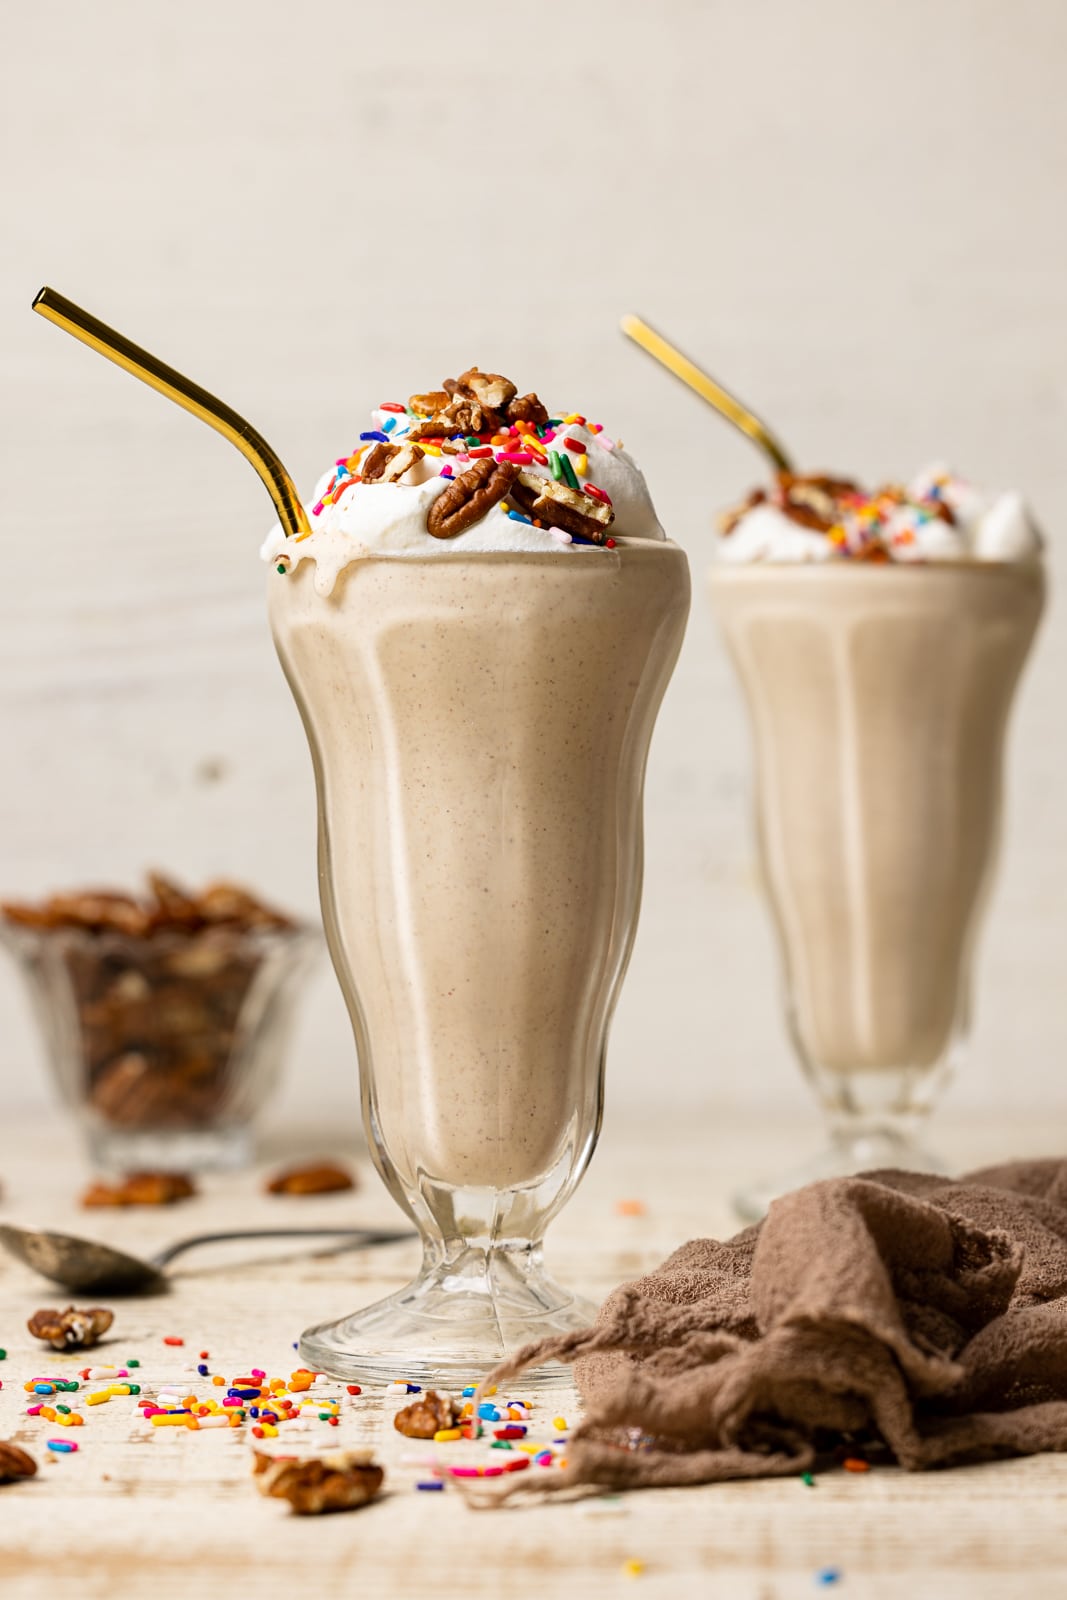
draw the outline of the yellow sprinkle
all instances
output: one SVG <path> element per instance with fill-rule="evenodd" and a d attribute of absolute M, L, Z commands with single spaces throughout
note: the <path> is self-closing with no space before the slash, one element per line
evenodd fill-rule
<path fill-rule="evenodd" d="M 432 445 L 423 440 L 417 443 L 424 453 L 438 458 L 443 452 L 439 446 Z"/>
<path fill-rule="evenodd" d="M 638 1577 L 645 1571 L 645 1563 L 638 1559 L 632 1558 L 623 1563 L 622 1571 L 625 1576 L 632 1577 Z"/>
<path fill-rule="evenodd" d="M 562 422 L 567 425 L 577 422 L 580 414 L 578 413 L 572 413 L 562 418 Z"/>
<path fill-rule="evenodd" d="M 553 1421 L 553 1426 L 559 1431 L 563 1431 L 568 1428 L 568 1424 L 565 1418 L 561 1416 L 556 1416 Z"/>
<path fill-rule="evenodd" d="M 103 1390 L 92 1393 L 85 1397 L 86 1404 L 90 1406 L 109 1402 L 110 1397 L 110 1390 Z"/>
<path fill-rule="evenodd" d="M 183 1415 L 164 1414 L 166 1415 L 153 1415 L 150 1420 L 153 1427 L 174 1426 L 184 1426 L 188 1418 Z"/>
<path fill-rule="evenodd" d="M 576 457 L 573 464 L 577 475 L 583 477 L 588 476 L 588 462 L 586 454 L 583 454 Z"/>
<path fill-rule="evenodd" d="M 262 1421 L 260 1425 L 265 1436 L 278 1436 L 278 1431 L 277 1426 Z"/>
<path fill-rule="evenodd" d="M 495 1395 L 497 1392 L 497 1385 L 493 1385 L 485 1388 L 483 1392 L 486 1397 Z"/>
<path fill-rule="evenodd" d="M 107 1394 L 112 1395 L 128 1395 L 132 1393 L 132 1389 L 130 1385 L 126 1383 L 116 1383 L 108 1386 Z"/>
<path fill-rule="evenodd" d="M 64 1414 L 60 1413 L 56 1419 L 59 1424 L 65 1427 L 68 1427 L 72 1425 L 72 1414 Z"/>
<path fill-rule="evenodd" d="M 537 455 L 543 460 L 547 460 L 547 452 L 536 435 L 532 433 L 524 435 L 522 441 L 525 447 Z"/>
<path fill-rule="evenodd" d="M 441 1443 L 462 1439 L 462 1430 L 457 1428 L 449 1428 L 436 1431 L 433 1437 L 434 1442 Z"/>
<path fill-rule="evenodd" d="M 544 1447 L 536 1445 L 517 1442 L 515 1447 L 524 1453 L 532 1456 L 540 1451 Z"/>

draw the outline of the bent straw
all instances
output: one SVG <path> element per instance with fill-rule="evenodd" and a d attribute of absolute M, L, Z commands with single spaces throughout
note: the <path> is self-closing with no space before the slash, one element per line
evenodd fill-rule
<path fill-rule="evenodd" d="M 227 405 L 51 288 L 43 287 L 32 302 L 32 309 L 138 378 L 227 437 L 253 466 L 270 494 L 287 537 L 306 536 L 312 530 L 293 481 L 274 451 L 256 430 Z"/>
<path fill-rule="evenodd" d="M 786 452 L 763 422 L 638 316 L 633 313 L 622 316 L 620 327 L 625 334 L 696 393 L 762 449 L 778 472 L 793 473 L 793 467 Z"/>

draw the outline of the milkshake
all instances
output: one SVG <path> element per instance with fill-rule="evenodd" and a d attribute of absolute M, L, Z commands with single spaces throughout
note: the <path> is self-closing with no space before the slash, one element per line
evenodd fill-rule
<path fill-rule="evenodd" d="M 307 1333 L 301 1349 L 310 1364 L 344 1375 L 470 1377 L 525 1340 L 584 1323 L 591 1308 L 548 1278 L 540 1261 L 543 1227 L 574 1189 L 592 1153 L 601 1120 L 606 1033 L 635 932 L 640 894 L 643 773 L 653 725 L 683 634 L 690 590 L 684 553 L 664 538 L 639 470 L 623 449 L 578 413 L 550 412 L 499 377 L 472 369 L 453 385 L 380 408 L 353 454 L 340 459 L 310 502 L 311 537 L 268 540 L 270 617 L 280 658 L 304 719 L 318 783 L 321 891 L 328 939 L 357 1037 L 365 1127 L 380 1174 L 422 1233 L 426 1262 L 416 1283 L 387 1302 Z"/>
<path fill-rule="evenodd" d="M 754 733 L 758 851 L 781 949 L 788 1023 L 800 1058 L 830 1117 L 835 1146 L 805 1177 L 879 1164 L 927 1164 L 910 1138 L 916 1116 L 927 1108 L 966 1035 L 976 932 L 997 849 L 1005 733 L 1014 695 L 1041 614 L 1044 590 L 1039 538 L 1018 495 L 986 496 L 944 469 L 934 468 L 910 485 L 866 495 L 844 479 L 782 477 L 769 494 L 761 490 L 724 519 L 719 562 L 710 575 L 713 605 L 746 697 Z M 768 1195 L 755 1191 L 741 1201 L 747 1214 L 760 1212 Z"/>

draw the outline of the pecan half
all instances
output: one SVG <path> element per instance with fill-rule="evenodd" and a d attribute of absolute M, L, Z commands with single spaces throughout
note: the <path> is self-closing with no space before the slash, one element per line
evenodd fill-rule
<path fill-rule="evenodd" d="M 426 526 L 432 536 L 442 539 L 454 538 L 479 521 L 511 490 L 518 478 L 518 467 L 516 463 L 500 462 L 488 457 L 478 460 L 439 495 L 430 506 Z"/>
<path fill-rule="evenodd" d="M 192 1181 L 183 1174 L 160 1172 L 131 1173 L 118 1183 L 99 1181 L 92 1183 L 82 1196 L 81 1204 L 88 1208 L 100 1207 L 153 1206 L 164 1205 L 195 1196 L 196 1188 Z"/>
<path fill-rule="evenodd" d="M 589 539 L 598 544 L 604 542 L 607 529 L 614 518 L 614 509 L 605 503 L 575 491 L 565 484 L 524 469 L 510 493 L 520 508 L 543 523 Z"/>
<path fill-rule="evenodd" d="M 715 520 L 719 533 L 724 536 L 729 535 L 748 511 L 767 500 L 767 492 L 760 487 L 751 491 L 743 501 L 720 512 Z"/>
<path fill-rule="evenodd" d="M 531 392 L 524 396 L 512 398 L 507 405 L 506 416 L 508 423 L 526 421 L 538 426 L 543 426 L 549 419 L 549 413 L 535 393 Z"/>
<path fill-rule="evenodd" d="M 380 441 L 376 444 L 361 467 L 361 476 L 364 482 L 396 482 L 426 454 L 412 441 L 406 440 L 400 444 L 390 444 Z"/>
<path fill-rule="evenodd" d="M 432 1439 L 436 1432 L 455 1426 L 459 1413 L 459 1407 L 450 1395 L 442 1395 L 430 1389 L 413 1403 L 398 1411 L 394 1418 L 394 1427 L 400 1433 L 410 1438 Z"/>
<path fill-rule="evenodd" d="M 464 398 L 471 398 L 486 410 L 501 411 L 517 394 L 516 386 L 502 375 L 482 372 L 476 365 L 460 374 L 455 391 Z"/>
<path fill-rule="evenodd" d="M 36 1460 L 25 1451 L 13 1443 L 0 1441 L 0 1483 L 12 1482 L 34 1476 L 37 1471 Z"/>
<path fill-rule="evenodd" d="M 383 1469 L 373 1462 L 371 1452 L 364 1450 L 348 1450 L 317 1457 L 275 1457 L 260 1451 L 255 1451 L 253 1475 L 260 1492 L 266 1496 L 288 1500 L 294 1512 L 303 1515 L 319 1514 L 358 1508 L 373 1499 L 380 1490 L 384 1477 Z"/>
<path fill-rule="evenodd" d="M 313 1195 L 354 1189 L 357 1183 L 351 1173 L 337 1164 L 324 1161 L 286 1169 L 273 1177 L 266 1183 L 266 1192 L 278 1195 Z"/>
<path fill-rule="evenodd" d="M 28 1331 L 35 1337 L 47 1342 L 56 1350 L 92 1347 L 112 1325 L 114 1313 L 101 1307 L 79 1310 L 70 1305 L 64 1312 L 50 1307 L 39 1310 L 27 1321 Z"/>
<path fill-rule="evenodd" d="M 436 391 L 415 394 L 410 397 L 409 402 L 410 409 L 422 415 L 431 416 L 445 409 L 449 403 L 451 397 L 444 389 Z"/>

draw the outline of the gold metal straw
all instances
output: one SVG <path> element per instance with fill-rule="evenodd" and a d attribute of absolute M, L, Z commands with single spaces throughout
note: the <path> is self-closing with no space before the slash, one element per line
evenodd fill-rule
<path fill-rule="evenodd" d="M 776 471 L 791 473 L 793 468 L 786 452 L 763 422 L 638 316 L 629 313 L 621 319 L 622 331 L 760 447 L 772 462 Z"/>
<path fill-rule="evenodd" d="M 251 462 L 270 493 L 287 537 L 307 535 L 312 530 L 293 481 L 272 448 L 255 429 L 224 403 L 51 288 L 43 287 L 35 297 L 32 309 L 138 378 L 224 435 Z"/>

